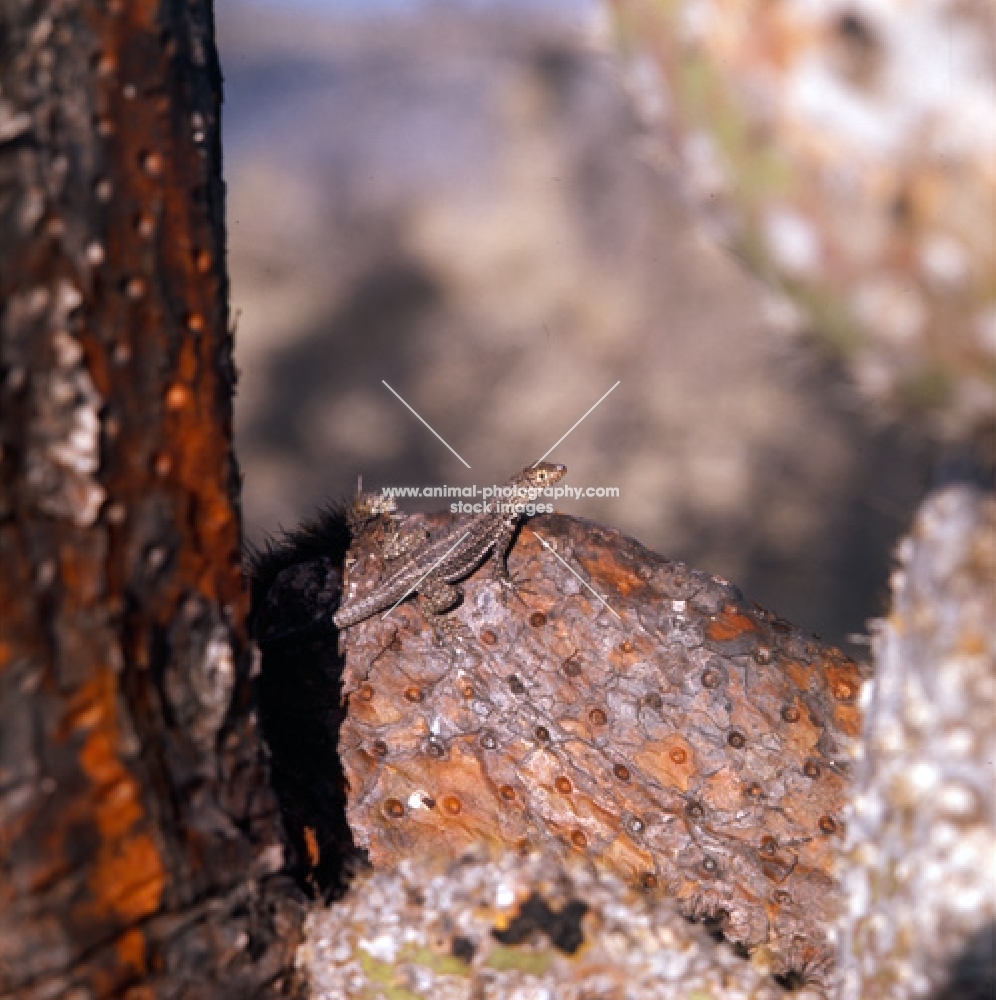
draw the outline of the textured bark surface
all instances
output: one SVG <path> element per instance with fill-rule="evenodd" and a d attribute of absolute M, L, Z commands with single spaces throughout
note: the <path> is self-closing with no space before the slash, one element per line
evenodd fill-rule
<path fill-rule="evenodd" d="M 842 924 L 845 982 L 840 1000 L 931 998 L 935 1000 L 981 1000 L 996 994 L 996 797 L 994 783 L 996 691 L 996 498 L 960 485 L 929 495 L 899 553 L 899 566 L 893 580 L 893 613 L 880 624 L 875 645 L 877 671 L 870 695 L 843 875 L 849 906 Z"/>
<path fill-rule="evenodd" d="M 832 872 L 850 786 L 848 744 L 859 731 L 858 697 L 864 671 L 838 651 L 802 635 L 789 624 L 747 602 L 733 585 L 653 554 L 617 532 L 563 516 L 537 517 L 520 534 L 508 565 L 523 589 L 504 605 L 488 565 L 462 584 L 465 598 L 442 633 L 428 624 L 412 601 L 344 632 L 346 717 L 342 721 L 340 751 L 349 788 L 348 819 L 354 835 L 376 867 L 440 852 L 455 855 L 475 841 L 581 857 L 647 891 L 675 897 L 684 914 L 710 921 L 775 972 L 823 985 L 829 981 L 832 925 L 840 894 Z M 354 542 L 346 576 L 352 594 L 382 577 L 383 518 Z M 448 523 L 446 516 L 413 518 L 434 530 Z M 571 570 L 540 544 L 537 533 L 554 547 Z M 608 604 L 601 603 L 574 575 L 579 574 Z"/>
<path fill-rule="evenodd" d="M 281 876 L 281 830 L 267 782 L 252 709 L 235 467 L 230 442 L 232 370 L 227 315 L 218 115 L 220 86 L 209 3 L 28 0 L 4 4 L 0 13 L 0 344 L 2 424 L 0 523 L 0 994 L 19 998 L 131 996 L 253 996 L 271 989 L 288 965 L 299 921 L 298 906 Z"/>

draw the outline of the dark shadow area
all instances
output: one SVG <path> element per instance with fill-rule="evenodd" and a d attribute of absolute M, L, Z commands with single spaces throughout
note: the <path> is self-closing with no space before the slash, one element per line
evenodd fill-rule
<path fill-rule="evenodd" d="M 338 634 L 331 621 L 341 593 L 343 560 L 350 538 L 344 514 L 329 510 L 312 523 L 249 555 L 252 605 L 250 627 L 261 653 L 258 700 L 262 732 L 269 750 L 272 784 L 277 794 L 293 855 L 287 866 L 305 889 L 332 898 L 344 891 L 352 871 L 364 862 L 362 852 L 356 848 L 346 818 L 346 785 L 338 750 L 339 729 L 346 709 L 341 699 L 342 660 L 338 653 Z"/>
<path fill-rule="evenodd" d="M 519 911 L 505 928 L 492 930 L 493 937 L 501 943 L 514 946 L 525 942 L 537 934 L 546 935 L 554 947 L 567 954 L 575 954 L 584 942 L 583 919 L 590 907 L 581 900 L 569 900 L 558 910 L 554 910 L 535 890 L 521 905 Z"/>
<path fill-rule="evenodd" d="M 970 940 L 964 949 L 952 962 L 943 985 L 932 994 L 930 1000 L 992 1000 L 996 995 L 996 923 L 989 923 L 978 931 Z"/>

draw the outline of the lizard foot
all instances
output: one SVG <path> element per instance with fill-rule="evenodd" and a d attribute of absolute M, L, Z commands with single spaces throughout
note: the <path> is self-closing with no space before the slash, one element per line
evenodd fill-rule
<path fill-rule="evenodd" d="M 469 628 L 454 616 L 432 615 L 429 619 L 433 629 L 437 646 L 457 646 L 465 649 L 470 647 L 473 637 Z"/>
<path fill-rule="evenodd" d="M 529 609 L 529 603 L 523 598 L 523 594 L 537 596 L 535 591 L 527 587 L 524 583 L 514 579 L 509 575 L 498 575 L 496 578 L 500 588 L 500 594 L 503 606 L 508 607 L 509 596 L 515 597 L 524 608 Z"/>

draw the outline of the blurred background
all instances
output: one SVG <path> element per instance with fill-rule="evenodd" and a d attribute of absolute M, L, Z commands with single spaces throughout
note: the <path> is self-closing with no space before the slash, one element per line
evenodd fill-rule
<path fill-rule="evenodd" d="M 796 335 L 799 319 L 722 249 L 689 203 L 686 167 L 670 157 L 660 136 L 637 112 L 632 73 L 617 57 L 605 7 L 594 3 L 257 3 L 217 0 L 218 36 L 225 79 L 224 138 L 233 316 L 237 318 L 237 439 L 248 540 L 292 526 L 326 501 L 384 485 L 484 484 L 499 481 L 541 455 L 618 380 L 619 386 L 549 457 L 568 466 L 571 485 L 618 486 L 619 499 L 561 501 L 560 510 L 616 526 L 651 548 L 733 580 L 753 599 L 845 648 L 885 606 L 893 546 L 926 488 L 934 447 L 914 425 L 890 419 L 858 392 L 840 364 Z M 381 385 L 388 381 L 473 467 L 469 471 Z"/>

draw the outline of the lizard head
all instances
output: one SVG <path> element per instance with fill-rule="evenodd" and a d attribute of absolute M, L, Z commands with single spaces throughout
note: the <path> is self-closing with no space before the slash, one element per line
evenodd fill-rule
<path fill-rule="evenodd" d="M 566 466 L 558 464 L 543 462 L 539 462 L 534 466 L 523 469 L 511 482 L 521 500 L 532 500 L 536 498 L 536 492 L 560 480 L 566 473 Z"/>

